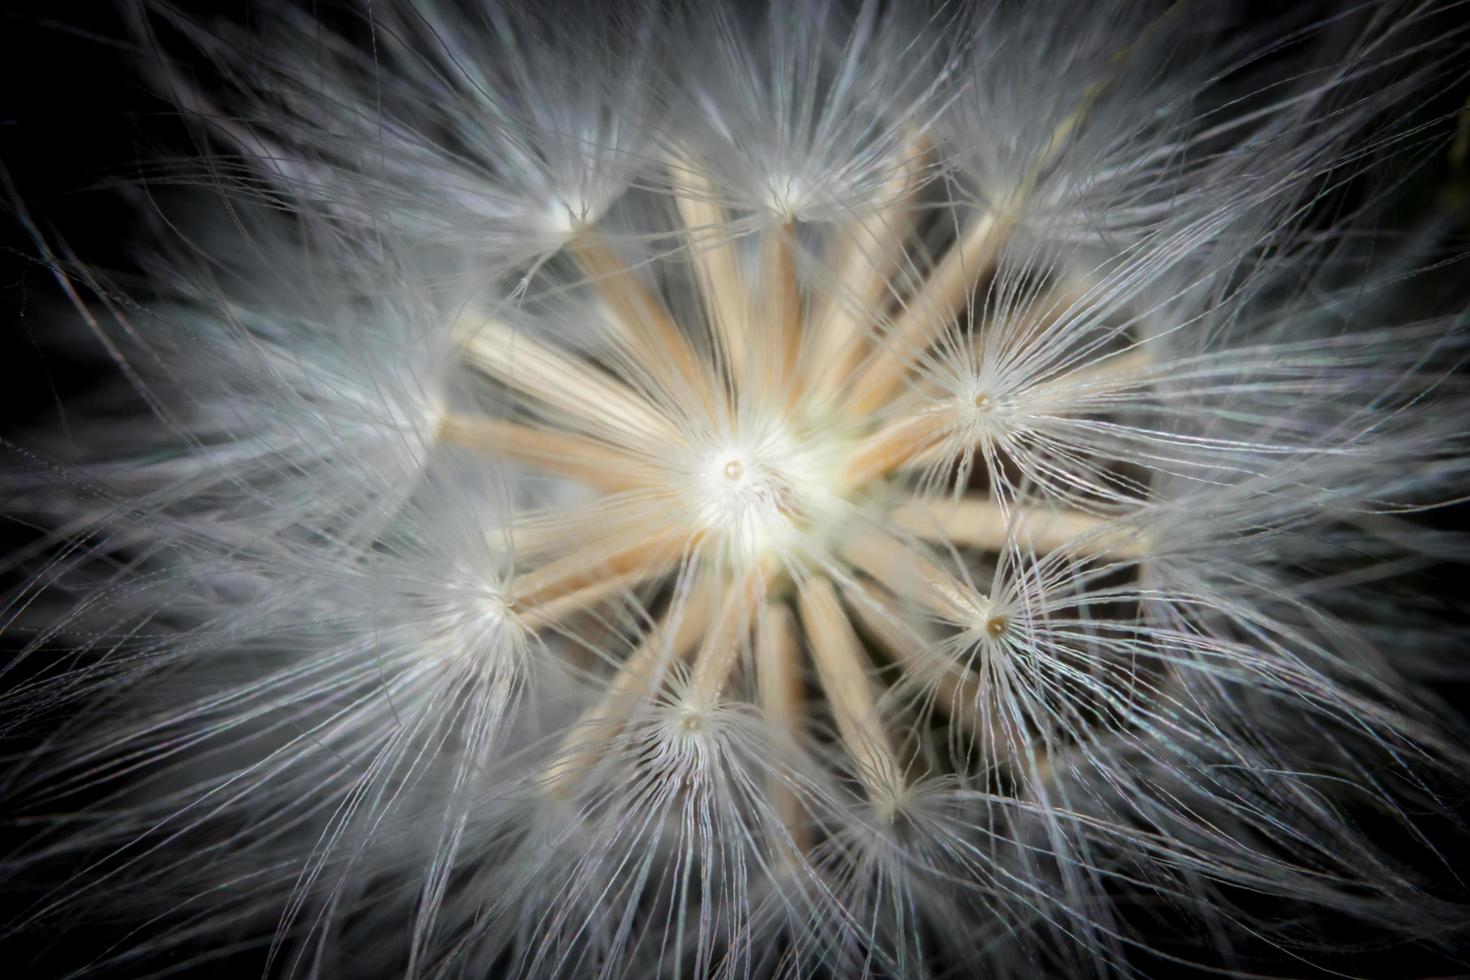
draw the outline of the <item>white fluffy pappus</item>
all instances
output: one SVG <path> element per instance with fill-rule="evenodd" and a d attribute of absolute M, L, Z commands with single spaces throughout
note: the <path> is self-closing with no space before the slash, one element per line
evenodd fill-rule
<path fill-rule="evenodd" d="M 125 922 L 74 971 L 190 975 L 237 956 L 268 976 L 563 977 L 1150 976 L 1191 965 L 1258 974 L 1342 965 L 1334 935 L 1455 955 L 1468 905 L 1446 853 L 1467 771 L 1463 726 L 1432 694 L 1459 624 L 1424 599 L 1419 577 L 1467 558 L 1467 542 L 1432 515 L 1463 495 L 1470 396 L 1460 371 L 1470 340 L 1446 219 L 1401 215 L 1409 189 L 1465 136 L 1438 106 L 1467 48 L 1450 1 L 1288 11 L 1258 23 L 1238 4 L 888 3 L 866 0 L 730 5 L 692 0 L 522 6 L 479 0 L 415 0 L 333 11 L 280 2 L 252 29 L 148 4 L 133 21 L 147 64 L 208 151 L 163 179 L 192 185 L 160 202 L 148 282 L 126 291 L 59 259 L 85 331 L 113 362 L 116 381 L 10 450 L 6 512 L 40 530 L 7 564 L 25 576 L 6 603 L 5 799 L 30 835 L 2 868 L 12 882 L 63 872 L 9 931 Z"/>

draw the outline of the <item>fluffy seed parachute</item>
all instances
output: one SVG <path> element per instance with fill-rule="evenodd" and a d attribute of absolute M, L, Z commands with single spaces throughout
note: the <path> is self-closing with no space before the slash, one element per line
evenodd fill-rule
<path fill-rule="evenodd" d="M 1449 153 L 1456 129 L 1435 100 L 1455 84 L 1466 46 L 1450 2 L 1284 12 L 1263 25 L 1232 4 L 960 4 L 648 2 L 592 8 L 419 1 L 329 14 L 274 3 L 259 34 L 159 6 L 133 21 L 159 82 L 210 149 L 166 178 L 184 182 L 140 295 L 126 296 L 39 242 L 117 374 L 68 426 L 13 447 L 6 508 L 42 532 L 9 562 L 29 575 L 4 607 L 11 660 L 5 798 L 36 832 L 7 867 L 17 881 L 58 863 L 69 871 L 12 929 L 133 917 L 89 967 L 134 970 L 172 948 L 174 972 L 253 950 L 269 975 L 476 977 L 1129 976 L 1192 959 L 1242 971 L 1312 960 L 1335 922 L 1403 943 L 1454 943 L 1465 897 L 1435 842 L 1467 770 L 1461 732 L 1426 692 L 1455 636 L 1412 577 L 1465 555 L 1465 541 L 1419 515 L 1455 499 L 1466 468 L 1465 300 L 1439 216 L 1389 224 L 1409 177 Z"/>

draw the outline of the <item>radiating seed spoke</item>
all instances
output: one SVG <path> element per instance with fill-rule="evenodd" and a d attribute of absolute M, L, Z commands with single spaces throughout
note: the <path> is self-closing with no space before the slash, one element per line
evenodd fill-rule
<path fill-rule="evenodd" d="M 926 145 L 920 137 L 905 145 L 903 157 L 881 190 L 882 206 L 878 211 L 853 223 L 852 227 L 840 229 L 832 281 L 814 306 L 811 318 L 813 334 L 810 350 L 809 392 L 822 401 L 836 393 L 871 346 L 870 330 L 890 300 L 890 284 L 901 259 L 912 223 Z"/>
<path fill-rule="evenodd" d="M 696 282 L 715 343 L 716 364 L 706 364 L 660 298 L 592 227 L 579 229 L 567 246 L 611 312 L 631 381 L 493 322 L 473 332 L 465 347 L 466 362 L 566 419 L 574 432 L 501 419 L 449 415 L 440 430 L 447 441 L 489 451 L 618 496 L 619 506 L 566 520 L 554 513 L 521 516 L 509 532 L 522 554 L 552 558 L 512 579 L 506 592 L 519 619 L 532 629 L 549 629 L 691 559 L 707 530 L 692 530 L 674 478 L 656 462 L 680 445 L 679 412 L 719 422 L 730 382 L 738 406 L 778 406 L 798 425 L 801 404 L 829 404 L 847 391 L 842 410 L 872 431 L 856 441 L 832 476 L 838 496 L 857 494 L 895 473 L 951 455 L 975 416 L 929 380 L 911 378 L 915 363 L 963 314 L 994 269 L 1044 163 L 1061 150 L 1097 95 L 1092 93 L 1057 127 L 1048 146 L 1010 201 L 974 217 L 892 315 L 883 337 L 873 329 L 890 307 L 912 222 L 926 145 L 916 137 L 888 179 L 881 206 L 846 229 L 828 260 L 829 280 L 804 317 L 796 223 L 771 222 L 759 232 L 758 279 L 750 283 L 714 179 L 689 154 L 676 150 L 669 172 Z M 1028 749 L 983 672 L 935 657 L 931 618 L 994 638 L 1007 630 L 988 597 L 929 558 L 919 540 L 992 551 L 1015 547 L 1042 553 L 1064 548 L 1125 560 L 1143 554 L 1144 537 L 1082 512 L 974 498 L 913 497 L 888 505 L 885 530 L 845 531 L 832 547 L 858 577 L 837 588 L 829 577 L 796 575 L 794 609 L 770 596 L 782 567 L 773 557 L 734 571 L 702 565 L 686 602 L 675 603 L 566 735 L 544 778 L 549 791 L 563 795 L 604 755 L 638 699 L 656 693 L 672 660 L 691 657 L 686 698 L 691 732 L 706 720 L 700 712 L 722 699 L 746 654 L 754 661 L 760 707 L 775 740 L 798 744 L 805 725 L 799 639 L 804 636 L 841 743 L 879 812 L 891 814 L 907 783 L 878 704 L 877 687 L 850 612 L 899 668 L 928 687 L 937 705 L 986 757 L 1015 769 Z M 1061 399 L 1107 395 L 1148 369 L 1141 352 L 1127 351 L 1033 385 L 1027 396 Z M 1006 335 L 987 338 L 1065 356 L 1056 327 L 1080 299 L 1054 288 Z M 766 786 L 774 814 L 800 854 L 812 845 L 797 790 L 774 770 Z"/>
<path fill-rule="evenodd" d="M 1012 546 L 1042 554 L 1065 547 L 1074 547 L 1083 553 L 1123 559 L 1136 559 L 1146 554 L 1147 542 L 1143 534 L 1128 528 L 1110 528 L 1109 520 L 1075 510 L 1056 509 L 1019 503 L 1009 504 L 1009 513 L 993 498 L 974 496 L 959 498 L 915 495 L 894 508 L 889 516 L 895 526 L 931 541 L 948 541 L 958 546 L 996 552 Z"/>
<path fill-rule="evenodd" d="M 711 599 L 709 583 L 701 578 L 691 585 L 683 602 L 674 601 L 659 622 L 645 635 L 637 649 L 622 663 L 607 683 L 602 695 L 586 709 L 567 732 L 542 777 L 541 784 L 547 792 L 565 796 L 582 776 L 595 766 L 619 731 L 638 699 L 652 695 L 657 689 L 669 664 L 691 651 L 707 629 Z"/>
<path fill-rule="evenodd" d="M 680 438 L 674 425 L 635 391 L 592 366 L 494 320 L 466 325 L 465 362 L 501 383 L 563 413 L 604 438 L 630 448 L 665 447 Z"/>
<path fill-rule="evenodd" d="M 822 689 L 831 708 L 842 743 L 857 766 L 857 774 L 876 801 L 893 799 L 904 781 L 891 741 L 880 716 L 864 653 L 829 579 L 817 577 L 801 582 L 798 595 L 800 614 Z"/>
<path fill-rule="evenodd" d="M 441 420 L 440 437 L 444 442 L 522 462 L 544 473 L 576 480 L 608 492 L 618 492 L 653 485 L 659 476 L 632 454 L 620 451 L 609 443 L 557 430 L 533 426 L 495 417 L 448 414 Z"/>
<path fill-rule="evenodd" d="M 977 740 L 982 755 L 993 761 L 1015 764 L 1015 748 L 1021 744 L 1018 734 L 1008 715 L 1002 711 L 993 692 L 987 692 L 979 675 L 962 664 L 948 662 L 935 664 L 919 651 L 934 649 L 934 637 L 925 635 L 924 624 L 909 622 L 901 610 L 878 589 L 861 582 L 843 588 L 849 605 L 866 631 L 876 640 L 879 647 L 912 676 L 933 687 L 935 705 L 968 735 Z"/>
<path fill-rule="evenodd" d="M 1005 205 L 976 217 L 934 267 L 916 293 L 910 297 L 881 343 L 860 371 L 852 411 L 868 415 L 888 402 L 912 364 L 970 303 L 975 286 L 994 269 L 1024 207 L 1046 167 L 1061 152 L 1108 84 L 1100 83 L 1089 88 L 1077 108 L 1055 126 L 1048 143 Z"/>
<path fill-rule="evenodd" d="M 919 603 L 947 622 L 968 627 L 985 620 L 990 607 L 988 597 L 967 585 L 916 551 L 906 543 L 881 531 L 870 530 L 853 537 L 843 548 L 843 555 L 856 567 L 883 585 L 896 595 Z"/>
<path fill-rule="evenodd" d="M 711 704 L 719 699 L 740 658 L 741 651 L 748 647 L 757 612 L 763 603 L 774 568 L 759 568 L 746 574 L 730 587 L 717 616 L 703 639 L 693 667 L 690 689 L 695 700 L 701 704 Z"/>
<path fill-rule="evenodd" d="M 612 571 L 577 586 L 540 599 L 518 611 L 520 621 L 526 628 L 536 631 L 555 627 L 574 615 L 596 607 L 620 591 L 633 587 L 661 573 L 662 569 L 650 570 L 646 565 L 627 569 Z"/>
<path fill-rule="evenodd" d="M 727 213 L 715 196 L 715 183 L 690 156 L 680 152 L 669 166 L 677 206 L 692 251 L 696 276 L 710 323 L 733 377 L 739 379 L 743 373 L 747 354 L 749 310 L 748 299 L 735 242 L 725 237 L 729 224 Z"/>
<path fill-rule="evenodd" d="M 507 590 L 518 614 L 524 618 L 534 615 L 539 607 L 573 596 L 584 596 L 593 601 L 611 590 L 664 574 L 686 553 L 697 545 L 697 537 L 682 527 L 652 525 L 647 532 L 638 532 L 636 543 L 618 547 L 609 544 L 607 538 L 513 578 Z"/>
<path fill-rule="evenodd" d="M 801 735 L 803 686 L 798 655 L 797 625 L 787 605 L 768 603 L 762 613 L 756 634 L 755 656 L 760 706 L 772 735 L 782 744 L 789 746 L 796 744 Z M 777 816 L 799 854 L 810 850 L 810 832 L 804 820 L 801 804 L 788 782 L 774 770 L 767 776 L 767 790 Z"/>
<path fill-rule="evenodd" d="M 662 303 L 625 264 L 595 228 L 583 228 L 570 240 L 569 249 L 581 265 L 587 277 L 612 310 L 614 319 L 636 363 L 673 396 L 689 402 L 691 408 L 714 406 L 716 392 L 709 372 L 699 360 L 687 337 L 672 320 Z"/>
<path fill-rule="evenodd" d="M 762 363 L 753 364 L 750 393 L 753 397 L 779 403 L 790 403 L 798 393 L 792 384 L 803 340 L 795 251 L 795 224 L 772 224 L 761 233 L 763 313 L 756 330 Z"/>
<path fill-rule="evenodd" d="M 956 411 L 936 407 L 914 415 L 903 416 L 876 431 L 861 442 L 851 454 L 839 480 L 844 487 L 858 489 L 924 455 L 937 444 L 956 423 L 958 416 Z"/>
<path fill-rule="evenodd" d="M 953 323 L 966 306 L 977 283 L 992 270 L 1012 228 L 1012 220 L 993 212 L 978 217 L 936 265 L 915 294 L 906 300 L 901 311 L 879 345 L 860 369 L 853 387 L 855 395 L 851 403 L 852 411 L 860 415 L 871 414 L 890 400 L 910 367 L 939 335 Z"/>

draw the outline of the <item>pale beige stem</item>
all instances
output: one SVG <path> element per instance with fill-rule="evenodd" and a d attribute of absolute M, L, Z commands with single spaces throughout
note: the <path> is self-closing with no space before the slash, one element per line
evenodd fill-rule
<path fill-rule="evenodd" d="M 639 535 L 637 543 L 619 548 L 609 546 L 606 541 L 598 541 L 573 553 L 515 577 L 509 584 L 508 592 L 516 610 L 523 618 L 534 613 L 537 608 L 573 595 L 605 595 L 610 579 L 622 585 L 653 577 L 667 571 L 680 557 L 697 544 L 697 538 L 680 527 L 653 525 Z"/>
<path fill-rule="evenodd" d="M 744 367 L 748 329 L 747 296 L 735 243 L 728 236 L 728 215 L 716 199 L 714 182 L 689 155 L 681 153 L 669 166 L 677 207 L 693 252 L 695 271 L 711 326 L 725 355 L 730 369 L 737 379 Z"/>
<path fill-rule="evenodd" d="M 609 680 L 602 696 L 586 709 L 564 737 L 541 781 L 546 792 L 565 797 L 578 781 L 600 758 L 610 740 L 618 734 L 634 699 L 650 694 L 661 680 L 663 667 L 686 655 L 695 645 L 708 625 L 710 598 L 708 585 L 698 580 L 689 590 L 687 599 L 682 604 L 672 604 L 661 620 L 645 637 L 634 653 L 625 660 Z"/>
<path fill-rule="evenodd" d="M 1011 504 L 1009 517 L 996 500 L 987 497 L 969 496 L 965 498 L 914 496 L 894 507 L 889 517 L 895 526 L 928 540 L 950 542 L 958 546 L 998 552 L 1010 546 L 1043 553 L 1070 546 L 1084 553 L 1132 560 L 1146 555 L 1147 543 L 1143 535 L 1126 529 L 1106 529 L 1108 520 L 1076 510 L 1031 508 L 1024 504 Z"/>
<path fill-rule="evenodd" d="M 580 586 L 539 599 L 519 613 L 519 621 L 530 631 L 539 631 L 563 622 L 570 617 L 600 604 L 615 592 L 635 585 L 651 576 L 649 569 L 641 566 L 607 574 Z"/>
<path fill-rule="evenodd" d="M 917 138 L 904 148 L 904 156 L 881 190 L 882 207 L 869 216 L 839 230 L 840 242 L 835 260 L 833 280 L 823 291 L 812 312 L 813 337 L 808 389 L 819 400 L 832 397 L 870 348 L 869 330 L 888 302 L 892 275 L 904 253 L 913 222 L 913 207 L 919 186 L 926 144 Z"/>
<path fill-rule="evenodd" d="M 839 478 L 843 486 L 850 489 L 858 489 L 925 454 L 956 424 L 957 411 L 940 408 L 925 410 L 918 414 L 904 416 L 873 433 L 855 448 Z"/>
<path fill-rule="evenodd" d="M 858 568 L 885 586 L 896 595 L 916 600 L 945 621 L 969 628 L 986 621 L 990 606 L 988 597 L 970 587 L 901 541 L 880 531 L 870 530 L 854 537 L 843 549 L 844 556 Z"/>
<path fill-rule="evenodd" d="M 859 415 L 871 414 L 889 400 L 911 365 L 968 304 L 971 291 L 979 280 L 991 271 L 1010 233 L 1013 221 L 993 212 L 978 217 L 936 265 L 917 292 L 907 300 L 901 313 L 861 369 L 854 385 L 855 396 L 850 408 Z"/>
<path fill-rule="evenodd" d="M 570 478 L 609 492 L 620 492 L 653 485 L 658 478 L 646 464 L 631 454 L 620 451 L 608 443 L 557 430 L 536 427 L 496 417 L 449 414 L 441 419 L 439 434 L 443 442 L 525 463 L 544 473 Z"/>
<path fill-rule="evenodd" d="M 756 634 L 755 655 L 760 704 L 766 724 L 783 744 L 794 745 L 801 735 L 803 687 L 798 656 L 797 626 L 787 605 L 767 603 Z M 811 843 L 800 802 L 789 784 L 773 772 L 767 779 L 767 790 L 772 806 L 799 854 L 808 851 Z"/>
<path fill-rule="evenodd" d="M 970 736 L 980 740 L 982 751 L 994 759 L 1012 761 L 1016 747 L 1021 744 L 1014 726 L 1000 710 L 993 693 L 987 695 L 979 676 L 965 666 L 949 662 L 934 665 L 920 651 L 933 649 L 934 643 L 925 633 L 923 625 L 907 622 L 899 609 L 878 589 L 861 583 L 845 587 L 848 603 L 867 632 L 876 640 L 879 647 L 907 672 L 932 686 L 934 693 L 933 703 Z"/>
<path fill-rule="evenodd" d="M 860 414 L 869 414 L 886 403 L 909 367 L 968 303 L 971 290 L 983 276 L 992 271 L 1017 219 L 1048 164 L 1063 150 L 1076 129 L 1111 82 L 1110 78 L 1088 87 L 1080 104 L 1054 127 L 1048 142 L 1005 206 L 977 218 L 935 267 L 918 292 L 906 302 L 904 310 L 863 369 L 857 385 L 858 395 L 852 409 Z M 1125 48 L 1114 60 L 1125 60 L 1130 49 Z"/>
<path fill-rule="evenodd" d="M 701 704 L 711 704 L 718 700 L 739 659 L 745 640 L 750 636 L 750 627 L 766 593 L 769 573 L 763 570 L 747 574 L 729 591 L 714 624 L 705 635 L 693 667 L 690 689 L 695 701 Z"/>
<path fill-rule="evenodd" d="M 857 773 L 876 800 L 889 800 L 896 796 L 903 782 L 902 774 L 891 742 L 882 722 L 862 649 L 830 581 L 824 578 L 811 578 L 800 584 L 798 599 L 801 617 L 821 685 L 833 713 L 841 741 L 856 765 Z"/>
<path fill-rule="evenodd" d="M 519 561 L 524 562 L 533 556 L 563 552 L 580 540 L 579 536 L 585 533 L 583 526 L 574 520 L 566 520 L 555 510 L 549 509 L 515 515 L 508 524 L 492 528 L 491 536 L 498 536 Z"/>
<path fill-rule="evenodd" d="M 1136 347 L 1125 352 L 1114 354 L 1097 361 L 1071 369 L 1057 377 L 1034 385 L 1028 393 L 1028 401 L 1042 402 L 1051 397 L 1064 402 L 1090 393 L 1107 392 L 1148 382 L 1147 371 L 1152 365 L 1152 358 L 1149 351 Z M 1081 390 L 1089 387 L 1095 388 L 1096 392 Z"/>
<path fill-rule="evenodd" d="M 518 558 L 549 553 L 565 553 L 593 541 L 632 541 L 642 538 L 650 527 L 667 530 L 671 525 L 664 521 L 650 518 L 650 513 L 658 513 L 673 505 L 668 488 L 655 488 L 622 498 L 602 498 L 576 505 L 555 506 L 516 512 L 508 525 L 499 529 L 506 544 L 513 548 Z"/>
<path fill-rule="evenodd" d="M 468 326 L 464 352 L 466 363 L 508 386 L 574 418 L 601 433 L 636 446 L 665 445 L 679 437 L 673 424 L 633 390 L 588 364 L 494 320 Z"/>
<path fill-rule="evenodd" d="M 571 239 L 569 246 L 591 282 L 611 309 L 615 320 L 637 362 L 671 394 L 692 395 L 694 405 L 706 407 L 714 404 L 715 392 L 708 372 L 701 364 L 687 337 L 672 320 L 662 303 L 626 265 L 595 229 L 583 228 Z"/>
<path fill-rule="evenodd" d="M 802 329 L 795 252 L 795 227 L 792 223 L 769 226 L 762 234 L 762 270 L 763 316 L 756 332 L 762 335 L 761 348 L 772 363 L 756 365 L 757 371 L 751 382 L 758 381 L 772 399 L 797 393 L 791 385 L 802 343 Z"/>

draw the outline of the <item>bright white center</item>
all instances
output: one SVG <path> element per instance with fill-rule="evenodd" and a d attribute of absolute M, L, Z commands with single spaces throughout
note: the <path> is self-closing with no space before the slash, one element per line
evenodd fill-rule
<path fill-rule="evenodd" d="M 498 592 L 485 592 L 480 595 L 477 608 L 482 624 L 490 628 L 498 628 L 505 624 L 512 616 L 510 604 L 504 595 Z"/>
<path fill-rule="evenodd" d="M 695 459 L 689 487 L 694 519 L 732 559 L 743 561 L 766 554 L 789 555 L 825 513 L 830 513 L 834 490 L 815 454 L 782 432 L 766 432 L 760 438 L 738 441 L 732 438 Z"/>
<path fill-rule="evenodd" d="M 800 219 L 806 193 L 806 185 L 799 176 L 792 175 L 774 180 L 770 187 L 770 204 L 775 213 L 781 216 L 784 221 L 794 221 Z"/>

